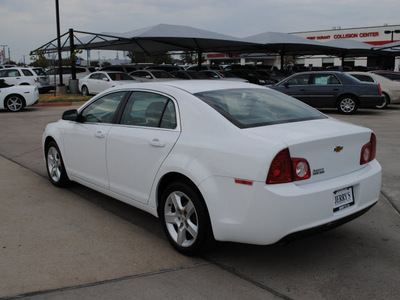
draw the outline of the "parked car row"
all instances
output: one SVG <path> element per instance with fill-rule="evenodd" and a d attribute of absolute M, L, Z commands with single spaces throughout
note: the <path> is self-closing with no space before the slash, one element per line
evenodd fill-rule
<path fill-rule="evenodd" d="M 42 92 L 48 92 L 51 88 L 50 82 L 48 77 L 42 68 L 15 67 L 6 68 L 0 69 L 0 79 L 3 79 L 7 84 L 12 85 L 29 85 L 36 86 Z"/>

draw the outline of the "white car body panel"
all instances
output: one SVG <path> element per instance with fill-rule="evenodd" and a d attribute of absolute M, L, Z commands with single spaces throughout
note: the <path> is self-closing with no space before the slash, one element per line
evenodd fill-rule
<path fill-rule="evenodd" d="M 0 109 L 5 109 L 5 101 L 10 95 L 14 95 L 14 94 L 22 96 L 25 100 L 26 106 L 30 106 L 36 104 L 39 100 L 39 94 L 38 87 L 36 86 L 20 85 L 18 86 L 13 86 L 4 88 L 0 88 Z"/>
<path fill-rule="evenodd" d="M 110 71 L 108 72 L 93 72 L 92 74 L 88 74 L 88 75 L 79 80 L 79 89 L 82 93 L 82 87 L 85 86 L 89 89 L 90 94 L 97 94 L 111 88 L 126 84 L 129 84 L 137 82 L 136 80 L 123 80 L 119 81 L 113 80 L 108 76 L 108 73 L 119 73 L 114 71 Z M 108 80 L 98 79 L 91 79 L 90 77 L 95 74 L 97 74 L 98 73 L 102 73 L 106 75 Z"/>
<path fill-rule="evenodd" d="M 202 194 L 209 213 L 214 235 L 217 240 L 262 244 L 271 244 L 292 233 L 331 222 L 353 214 L 378 202 L 381 182 L 381 167 L 376 160 L 359 166 L 361 147 L 370 140 L 371 130 L 337 121 L 331 118 L 242 129 L 235 126 L 210 106 L 191 94 L 207 90 L 234 88 L 264 88 L 254 85 L 224 81 L 179 81 L 163 83 L 139 83 L 117 87 L 114 91 L 123 90 L 155 91 L 167 95 L 176 102 L 178 127 L 171 130 L 120 125 L 83 124 L 62 120 L 48 125 L 43 135 L 43 145 L 49 136 L 56 141 L 63 156 L 69 178 L 157 216 L 158 190 L 160 180 L 172 172 L 181 174 L 193 182 Z M 311 170 L 325 170 L 302 181 L 279 184 L 265 184 L 271 162 L 277 153 L 288 146 L 292 157 L 304 157 L 309 161 Z M 337 212 L 333 212 L 333 192 L 352 186 L 355 204 Z M 235 179 L 251 181 L 252 185 L 236 184 Z M 343 151 L 334 153 L 335 146 L 343 146 Z M 109 90 L 93 98 L 90 102 L 109 92 Z M 156 139 L 160 144 L 151 145 Z"/>

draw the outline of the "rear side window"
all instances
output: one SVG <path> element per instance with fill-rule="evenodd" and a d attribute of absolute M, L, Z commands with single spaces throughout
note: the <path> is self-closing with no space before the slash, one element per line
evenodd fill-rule
<path fill-rule="evenodd" d="M 336 84 L 340 84 L 340 82 L 335 75 L 331 74 L 317 74 L 319 75 L 314 75 L 314 84 L 317 85 L 325 85 Z"/>
<path fill-rule="evenodd" d="M 374 82 L 374 79 L 371 77 L 366 75 L 354 74 L 350 74 L 354 77 L 363 82 Z"/>
<path fill-rule="evenodd" d="M 165 96 L 148 92 L 133 92 L 131 95 L 127 103 L 121 118 L 121 124 L 148 127 L 153 127 L 171 129 L 175 129 L 177 124 L 176 119 L 176 115 L 175 106 L 172 100 Z"/>
<path fill-rule="evenodd" d="M 302 75 L 297 75 L 286 81 L 287 84 L 292 85 L 308 85 L 309 83 L 310 75 L 308 74 L 300 74 Z"/>
<path fill-rule="evenodd" d="M 34 75 L 31 71 L 26 69 L 22 69 L 23 74 L 26 76 L 33 76 Z"/>
<path fill-rule="evenodd" d="M 212 91 L 195 94 L 199 98 L 211 106 L 239 128 L 245 128 L 284 123 L 326 118 L 323 114 L 305 104 L 300 101 L 281 93 L 266 88 L 264 89 L 236 89 Z"/>

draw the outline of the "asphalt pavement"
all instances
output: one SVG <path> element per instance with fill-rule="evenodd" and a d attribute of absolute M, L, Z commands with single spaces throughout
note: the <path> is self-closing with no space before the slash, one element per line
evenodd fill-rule
<path fill-rule="evenodd" d="M 338 119 L 369 127 L 376 133 L 378 141 L 377 158 L 383 166 L 382 192 L 379 203 L 363 216 L 334 230 L 283 245 L 257 246 L 221 242 L 214 251 L 202 257 L 186 257 L 173 250 L 166 240 L 156 218 L 120 202 L 76 184 L 67 189 L 56 188 L 48 181 L 41 148 L 41 136 L 46 123 L 57 120 L 68 107 L 31 107 L 20 113 L 0 112 L 0 299 L 372 299 L 398 299 L 400 292 L 400 161 L 398 157 L 400 142 L 400 106 L 391 105 L 387 110 L 362 110 L 355 116 L 343 116 L 330 109 L 324 112 Z"/>

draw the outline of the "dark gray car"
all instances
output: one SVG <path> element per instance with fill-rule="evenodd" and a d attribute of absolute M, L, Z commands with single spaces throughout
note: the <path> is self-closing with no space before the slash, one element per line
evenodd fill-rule
<path fill-rule="evenodd" d="M 373 108 L 383 103 L 384 99 L 379 84 L 362 82 L 349 75 L 341 72 L 327 71 L 325 72 L 307 72 L 295 74 L 279 82 L 271 88 L 296 98 L 316 108 L 337 108 L 341 113 L 348 114 L 352 114 L 356 112 L 358 107 L 365 108 Z"/>

